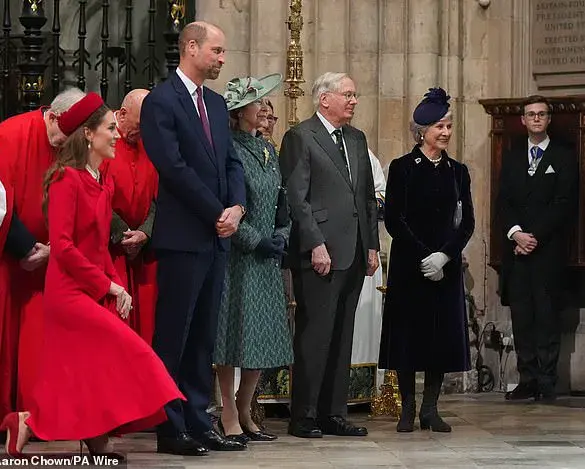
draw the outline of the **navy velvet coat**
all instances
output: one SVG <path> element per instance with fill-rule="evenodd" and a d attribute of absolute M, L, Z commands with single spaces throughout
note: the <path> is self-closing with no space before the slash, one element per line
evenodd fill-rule
<path fill-rule="evenodd" d="M 436 168 L 415 145 L 412 152 L 392 161 L 389 170 L 386 193 L 385 225 L 393 240 L 391 249 L 387 291 L 385 303 L 379 361 L 380 368 L 397 370 L 436 371 L 448 372 L 468 370 L 470 366 L 467 318 L 463 282 L 461 253 L 473 233 L 475 222 L 470 187 L 470 176 L 466 166 L 452 159 L 444 152 L 441 161 Z M 437 250 L 452 258 L 443 268 L 444 278 L 437 283 L 425 278 L 420 270 L 421 260 Z M 453 220 L 457 202 L 457 191 L 462 204 L 462 220 L 458 228 L 454 228 Z"/>

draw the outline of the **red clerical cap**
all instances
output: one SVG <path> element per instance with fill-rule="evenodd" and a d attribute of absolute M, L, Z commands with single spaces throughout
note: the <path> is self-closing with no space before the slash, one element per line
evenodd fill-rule
<path fill-rule="evenodd" d="M 100 107 L 105 104 L 103 100 L 98 94 L 91 92 L 72 106 L 58 117 L 58 125 L 61 131 L 67 136 L 71 135 L 78 128 Z"/>

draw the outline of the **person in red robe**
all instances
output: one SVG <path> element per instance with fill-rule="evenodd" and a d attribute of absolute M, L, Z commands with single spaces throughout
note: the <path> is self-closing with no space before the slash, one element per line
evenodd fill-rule
<path fill-rule="evenodd" d="M 7 192 L 7 190 L 2 181 L 3 178 L 0 175 L 0 258 L 2 254 L 9 229 L 10 223 L 12 216 L 12 197 L 10 187 Z"/>
<path fill-rule="evenodd" d="M 24 412 L 7 414 L 0 427 L 7 431 L 6 453 L 14 457 L 19 456 L 32 433 L 44 440 L 83 440 L 92 455 L 108 455 L 113 458 L 124 459 L 121 455 L 113 453 L 109 435 L 113 432 L 121 434 L 151 427 L 166 420 L 164 406 L 171 401 L 184 398 L 153 349 L 117 317 L 126 318 L 132 308 L 132 298 L 122 286 L 108 250 L 112 212 L 113 179 L 107 175 L 100 175 L 99 167 L 105 158 L 113 158 L 118 134 L 113 113 L 96 93 L 90 93 L 58 117 L 59 126 L 68 137 L 45 178 L 43 207 L 47 217 L 51 251 L 47 271 L 43 302 L 45 316 L 38 381 L 30 398 L 30 407 Z M 107 309 L 110 304 L 116 315 Z"/>
<path fill-rule="evenodd" d="M 55 160 L 55 151 L 66 139 L 57 124 L 57 117 L 86 95 L 80 89 L 72 88 L 59 94 L 47 108 L 29 112 L 12 117 L 0 123 L 0 166 L 4 185 L 11 188 L 14 208 L 4 254 L 0 260 L 0 419 L 8 412 L 26 405 L 27 390 L 32 389 L 37 369 L 42 323 L 42 295 L 46 265 L 49 254 L 48 233 L 41 209 L 42 199 L 42 183 L 45 172 Z"/>
<path fill-rule="evenodd" d="M 106 160 L 102 166 L 102 172 L 108 172 L 114 180 L 115 190 L 112 204 L 114 213 L 111 231 L 110 250 L 118 273 L 133 299 L 134 310 L 128 319 L 130 325 L 147 343 L 151 344 L 154 331 L 154 321 L 157 289 L 156 276 L 156 264 L 153 252 L 148 249 L 148 241 L 151 235 L 156 207 L 155 200 L 158 184 L 158 174 L 146 154 L 140 138 L 140 113 L 143 99 L 150 91 L 143 89 L 134 89 L 126 95 L 119 110 L 114 113 L 120 138 L 116 144 L 116 159 Z"/>

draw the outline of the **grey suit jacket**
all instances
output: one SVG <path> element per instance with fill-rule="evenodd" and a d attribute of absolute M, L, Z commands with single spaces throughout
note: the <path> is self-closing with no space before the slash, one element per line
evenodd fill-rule
<path fill-rule="evenodd" d="M 354 127 L 346 126 L 342 129 L 351 170 L 351 182 L 337 154 L 339 150 L 316 114 L 309 119 L 290 129 L 283 138 L 280 155 L 281 170 L 287 189 L 293 223 L 289 247 L 290 262 L 293 267 L 309 267 L 311 263 L 311 250 L 324 242 L 332 261 L 332 270 L 344 270 L 350 267 L 355 257 L 358 229 L 360 234 L 362 251 L 366 260 L 368 249 L 380 250 L 377 221 L 377 207 L 371 166 L 365 134 Z"/>

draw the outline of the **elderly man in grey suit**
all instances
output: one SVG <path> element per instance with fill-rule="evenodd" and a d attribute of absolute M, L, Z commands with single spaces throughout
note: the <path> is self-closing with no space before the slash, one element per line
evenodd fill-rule
<path fill-rule="evenodd" d="M 371 276 L 377 270 L 379 243 L 376 213 L 376 199 L 366 137 L 360 130 L 350 126 L 358 100 L 354 82 L 347 74 L 327 72 L 316 80 L 312 91 L 313 99 L 317 112 L 309 119 L 290 129 L 284 136 L 280 155 L 282 175 L 287 186 L 293 224 L 290 239 L 289 254 L 296 300 L 294 354 L 291 420 L 288 433 L 298 437 L 318 438 L 325 434 L 352 436 L 366 436 L 367 428 L 354 426 L 346 420 L 350 365 L 355 312 L 365 275 Z"/>

